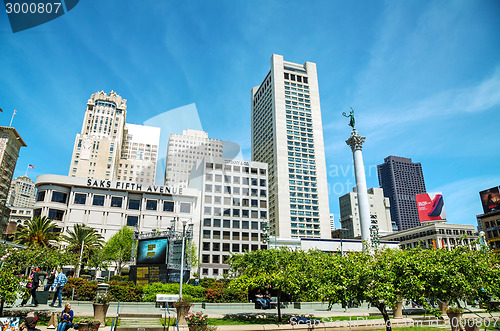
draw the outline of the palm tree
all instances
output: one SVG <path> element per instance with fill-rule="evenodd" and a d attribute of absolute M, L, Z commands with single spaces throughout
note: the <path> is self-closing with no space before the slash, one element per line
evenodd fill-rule
<path fill-rule="evenodd" d="M 89 227 L 85 225 L 75 224 L 72 230 L 68 230 L 67 233 L 61 236 L 62 240 L 68 243 L 67 250 L 75 252 L 80 253 L 83 245 L 82 266 L 75 266 L 75 274 L 79 274 L 77 271 L 79 267 L 83 267 L 90 259 L 93 255 L 97 253 L 103 246 L 104 242 L 104 238 L 98 233 L 96 229 Z"/>
<path fill-rule="evenodd" d="M 17 238 L 16 243 L 23 244 L 31 248 L 39 246 L 50 247 L 59 240 L 58 232 L 54 231 L 56 225 L 53 221 L 44 216 L 42 217 L 37 216 L 30 220 L 26 222 L 24 227 L 16 231 Z"/>

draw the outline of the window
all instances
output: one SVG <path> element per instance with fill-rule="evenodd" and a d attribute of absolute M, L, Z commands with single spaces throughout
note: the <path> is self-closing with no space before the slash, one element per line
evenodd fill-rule
<path fill-rule="evenodd" d="M 214 219 L 213 222 L 213 227 L 221 227 L 221 220 L 219 219 Z"/>
<path fill-rule="evenodd" d="M 66 193 L 55 191 L 52 192 L 52 197 L 51 201 L 53 202 L 66 203 L 67 195 Z"/>
<path fill-rule="evenodd" d="M 208 242 L 203 242 L 203 250 L 205 251 L 209 251 L 210 249 L 210 243 Z"/>
<path fill-rule="evenodd" d="M 242 221 L 242 229 L 249 229 L 249 221 Z"/>
<path fill-rule="evenodd" d="M 152 210 L 156 211 L 157 209 L 157 200 L 152 200 L 148 199 L 146 202 L 146 210 Z"/>
<path fill-rule="evenodd" d="M 239 252 L 240 245 L 238 244 L 232 244 L 232 252 Z"/>
<path fill-rule="evenodd" d="M 213 247 L 213 251 L 220 251 L 220 243 L 214 243 L 212 245 Z"/>
<path fill-rule="evenodd" d="M 134 227 L 138 225 L 138 216 L 127 216 L 127 226 L 132 226 Z"/>
<path fill-rule="evenodd" d="M 203 254 L 202 257 L 202 263 L 209 263 L 209 259 L 210 255 L 206 254 Z"/>
<path fill-rule="evenodd" d="M 40 191 L 39 193 L 38 191 L 37 197 L 37 201 L 43 201 L 45 198 L 45 192 L 47 191 Z"/>
<path fill-rule="evenodd" d="M 174 202 L 172 201 L 164 201 L 163 206 L 163 211 L 169 212 L 173 212 L 174 210 Z"/>
<path fill-rule="evenodd" d="M 122 197 L 111 197 L 111 207 L 121 208 L 122 207 L 122 203 L 123 199 Z"/>
<path fill-rule="evenodd" d="M 93 200 L 93 205 L 96 206 L 104 206 L 105 195 L 94 195 Z"/>
<path fill-rule="evenodd" d="M 220 239 L 220 231 L 215 231 L 214 229 L 213 234 L 213 239 Z"/>
<path fill-rule="evenodd" d="M 223 227 L 226 228 L 230 228 L 230 220 L 223 220 Z"/>
<path fill-rule="evenodd" d="M 141 202 L 141 200 L 139 199 L 129 199 L 128 204 L 128 209 L 135 210 L 140 210 Z"/>
<path fill-rule="evenodd" d="M 228 243 L 223 243 L 223 251 L 229 252 L 230 250 L 230 244 Z"/>
<path fill-rule="evenodd" d="M 189 203 L 181 202 L 180 207 L 180 212 L 183 213 L 190 213 L 191 211 L 191 203 Z"/>
<path fill-rule="evenodd" d="M 60 210 L 53 209 L 49 209 L 48 217 L 49 219 L 62 221 L 64 215 L 64 211 Z"/>
<path fill-rule="evenodd" d="M 240 228 L 240 221 L 238 220 L 233 220 L 233 228 L 238 229 Z"/>
<path fill-rule="evenodd" d="M 75 193 L 74 202 L 74 204 L 83 204 L 83 206 L 86 202 L 86 194 L 79 193 Z"/>
<path fill-rule="evenodd" d="M 206 239 L 210 239 L 211 237 L 211 231 L 209 230 L 203 230 L 203 238 Z"/>

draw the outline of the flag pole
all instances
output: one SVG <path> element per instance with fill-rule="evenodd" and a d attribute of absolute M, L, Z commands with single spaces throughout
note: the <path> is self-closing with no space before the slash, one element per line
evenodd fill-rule
<path fill-rule="evenodd" d="M 14 110 L 13 114 L 11 118 L 11 120 L 9 126 L 10 128 L 12 125 L 13 119 L 17 111 L 18 110 Z"/>

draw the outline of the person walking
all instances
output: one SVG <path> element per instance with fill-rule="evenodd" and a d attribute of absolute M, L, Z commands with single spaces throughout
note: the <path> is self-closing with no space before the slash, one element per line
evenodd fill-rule
<path fill-rule="evenodd" d="M 74 314 L 72 309 L 71 311 L 71 305 L 70 303 L 66 303 L 60 318 L 61 320 L 57 327 L 57 331 L 65 331 L 72 327 L 73 325 L 73 318 Z"/>
<path fill-rule="evenodd" d="M 44 291 L 46 291 L 50 289 L 53 285 L 55 280 L 55 275 L 54 271 L 51 271 L 48 278 L 47 279 L 47 283 L 44 288 Z"/>
<path fill-rule="evenodd" d="M 54 281 L 54 284 L 56 288 L 53 299 L 52 303 L 48 305 L 53 307 L 55 304 L 56 298 L 58 298 L 59 303 L 57 307 L 62 309 L 62 289 L 67 282 L 67 278 L 62 271 L 62 269 L 59 269 L 59 272 Z"/>
<path fill-rule="evenodd" d="M 39 285 L 39 277 L 38 273 L 39 269 L 34 267 L 31 268 L 31 273 L 29 277 L 30 279 L 29 283 L 27 283 L 27 288 L 29 289 L 31 296 L 33 299 L 33 306 L 36 307 L 38 306 L 37 294 L 37 290 Z M 23 299 L 21 306 L 24 306 L 27 302 L 29 298 L 29 296 L 27 299 Z"/>

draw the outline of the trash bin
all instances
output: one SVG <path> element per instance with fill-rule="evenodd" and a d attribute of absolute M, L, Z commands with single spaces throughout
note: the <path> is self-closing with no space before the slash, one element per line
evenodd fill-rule
<path fill-rule="evenodd" d="M 48 302 L 49 295 L 49 291 L 48 290 L 46 291 L 37 291 L 37 295 L 38 303 L 41 304 L 46 305 Z"/>

